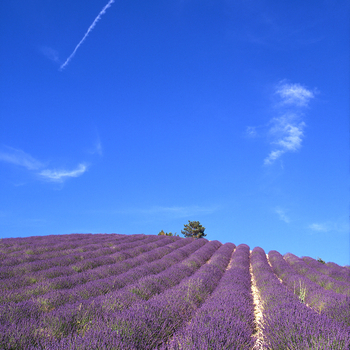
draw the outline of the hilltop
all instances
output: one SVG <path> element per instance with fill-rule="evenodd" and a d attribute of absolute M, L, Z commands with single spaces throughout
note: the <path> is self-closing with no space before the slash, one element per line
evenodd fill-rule
<path fill-rule="evenodd" d="M 350 349 L 350 269 L 333 263 L 323 263 L 310 257 L 298 257 L 290 253 L 283 255 L 276 251 L 265 252 L 262 247 L 250 247 L 246 244 L 222 243 L 205 239 L 181 238 L 176 236 L 101 234 L 71 234 L 1 239 L 0 244 L 0 349 L 40 349 L 156 349 L 160 350 L 171 349 Z"/>

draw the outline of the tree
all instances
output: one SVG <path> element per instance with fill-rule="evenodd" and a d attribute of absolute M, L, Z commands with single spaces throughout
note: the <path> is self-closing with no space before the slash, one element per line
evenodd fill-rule
<path fill-rule="evenodd" d="M 158 235 L 173 236 L 177 236 L 175 231 L 174 235 L 172 232 L 166 233 L 168 232 L 164 232 L 164 230 L 161 230 L 158 234 Z"/>
<path fill-rule="evenodd" d="M 206 236 L 205 232 L 204 234 L 205 227 L 202 226 L 199 222 L 200 221 L 192 221 L 188 220 L 188 224 L 184 225 L 184 230 L 181 230 L 181 233 L 186 237 L 192 237 L 198 239 Z"/>

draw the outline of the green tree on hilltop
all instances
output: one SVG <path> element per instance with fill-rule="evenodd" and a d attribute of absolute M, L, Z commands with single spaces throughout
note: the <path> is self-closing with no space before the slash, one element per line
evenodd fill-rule
<path fill-rule="evenodd" d="M 192 221 L 188 220 L 188 224 L 184 225 L 184 230 L 181 230 L 181 233 L 186 237 L 192 237 L 197 239 L 205 237 L 206 235 L 204 232 L 205 228 L 198 222 L 200 221 Z"/>

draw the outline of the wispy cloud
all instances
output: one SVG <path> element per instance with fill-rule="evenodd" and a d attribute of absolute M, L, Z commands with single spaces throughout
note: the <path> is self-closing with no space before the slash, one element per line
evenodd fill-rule
<path fill-rule="evenodd" d="M 345 233 L 349 232 L 349 223 L 347 223 L 343 220 L 338 221 L 340 222 L 330 221 L 314 223 L 313 223 L 308 226 L 309 229 L 316 232 L 322 232 L 326 233 L 331 232 Z"/>
<path fill-rule="evenodd" d="M 258 135 L 257 128 L 258 127 L 253 126 L 249 126 L 246 129 L 246 131 L 245 135 L 250 138 L 254 138 Z"/>
<path fill-rule="evenodd" d="M 301 147 L 304 134 L 304 129 L 306 124 L 302 121 L 294 114 L 287 114 L 277 118 L 273 118 L 270 123 L 272 124 L 269 131 L 269 135 L 272 139 L 271 144 L 274 148 L 270 153 L 264 160 L 264 164 L 267 165 L 271 164 L 277 159 L 287 152 L 293 152 L 298 151 Z"/>
<path fill-rule="evenodd" d="M 282 115 L 272 118 L 269 124 L 271 125 L 268 135 L 273 137 L 272 138 L 271 144 L 273 148 L 268 156 L 264 160 L 264 165 L 270 165 L 277 159 L 287 152 L 297 152 L 301 147 L 304 135 L 305 123 L 302 119 L 301 108 L 308 107 L 310 100 L 314 98 L 315 94 L 310 90 L 300 84 L 296 83 L 293 84 L 282 81 L 276 86 L 275 93 L 280 99 L 277 109 L 280 112 L 278 108 L 283 107 Z M 287 112 L 285 109 L 287 107 Z"/>
<path fill-rule="evenodd" d="M 88 153 L 92 154 L 96 154 L 100 156 L 104 155 L 103 154 L 103 149 L 102 144 L 99 137 L 98 139 L 97 137 L 96 143 L 95 141 L 94 147 L 88 150 Z"/>
<path fill-rule="evenodd" d="M 41 168 L 45 165 L 39 161 L 34 158 L 30 155 L 21 150 L 16 149 L 8 146 L 4 146 L 2 150 L 0 150 L 0 160 L 6 162 L 7 162 L 24 167 L 29 170 L 36 170 Z"/>
<path fill-rule="evenodd" d="M 271 150 L 268 155 L 264 160 L 264 165 L 271 165 L 284 154 L 288 152 L 295 152 L 301 149 L 302 143 L 304 136 L 304 132 L 306 125 L 303 119 L 302 110 L 309 106 L 309 102 L 315 97 L 315 92 L 312 91 L 298 83 L 292 84 L 285 81 L 281 81 L 276 86 L 273 94 L 279 99 L 275 106 L 276 116 L 272 117 L 266 125 L 254 126 L 248 126 L 245 133 L 248 138 L 255 138 L 258 136 L 262 136 L 269 140 L 271 146 Z"/>
<path fill-rule="evenodd" d="M 44 46 L 46 47 L 41 47 L 40 50 L 48 59 L 56 63 L 59 63 L 59 58 L 58 51 L 55 50 L 50 47 Z"/>
<path fill-rule="evenodd" d="M 299 84 L 291 84 L 280 82 L 275 92 L 281 99 L 282 104 L 296 106 L 300 107 L 304 107 L 308 106 L 310 100 L 314 97 L 314 93 L 303 86 Z"/>
<path fill-rule="evenodd" d="M 101 140 L 98 140 L 95 146 L 95 153 L 96 153 L 101 156 L 103 155 L 103 151 L 101 142 L 99 141 Z"/>
<path fill-rule="evenodd" d="M 312 223 L 314 224 L 310 224 L 309 227 L 311 230 L 319 232 L 328 232 L 330 229 L 329 225 L 324 223 Z"/>
<path fill-rule="evenodd" d="M 78 49 L 85 40 L 89 34 L 95 26 L 102 16 L 106 11 L 114 2 L 114 0 L 110 0 L 107 4 L 101 11 L 95 19 L 91 25 L 88 29 L 84 36 L 75 48 L 71 55 L 68 57 L 66 61 L 62 64 L 60 68 L 61 70 L 65 68 L 73 57 Z"/>
<path fill-rule="evenodd" d="M 290 223 L 290 218 L 286 215 L 285 210 L 281 209 L 283 208 L 278 207 L 276 208 L 275 209 L 275 213 L 279 214 L 278 215 L 280 220 L 284 221 L 286 223 Z"/>
<path fill-rule="evenodd" d="M 87 170 L 87 166 L 83 163 L 79 164 L 77 168 L 73 170 L 64 170 L 66 169 L 57 170 L 49 169 L 46 164 L 36 159 L 29 154 L 21 150 L 6 146 L 3 146 L 0 150 L 0 161 L 10 163 L 24 168 L 43 179 L 56 182 L 62 182 L 67 179 L 73 177 L 77 177 L 83 174 Z"/>
<path fill-rule="evenodd" d="M 73 177 L 78 177 L 84 173 L 87 169 L 87 166 L 83 164 L 79 164 L 77 168 L 74 170 L 66 171 L 68 170 L 53 170 L 47 169 L 40 172 L 39 175 L 48 180 L 56 182 L 62 182 L 68 178 Z"/>

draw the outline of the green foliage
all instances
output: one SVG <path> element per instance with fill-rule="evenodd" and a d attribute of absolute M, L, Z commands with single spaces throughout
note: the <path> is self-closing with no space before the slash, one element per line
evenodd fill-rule
<path fill-rule="evenodd" d="M 300 301 L 303 303 L 305 302 L 306 296 L 308 291 L 306 285 L 305 286 L 299 278 L 299 287 L 295 285 L 295 280 L 294 283 L 294 294 L 298 295 Z"/>
<path fill-rule="evenodd" d="M 149 297 L 145 291 L 140 288 L 132 288 L 130 291 L 134 294 L 138 296 L 140 298 L 144 300 L 148 300 L 149 298 Z"/>
<path fill-rule="evenodd" d="M 33 284 L 38 282 L 38 279 L 34 277 L 28 277 L 28 280 L 30 284 Z"/>
<path fill-rule="evenodd" d="M 192 221 L 188 220 L 188 224 L 184 225 L 184 230 L 181 231 L 182 234 L 186 237 L 192 237 L 198 239 L 206 236 L 205 232 L 204 234 L 205 227 L 202 226 L 199 222 L 200 221 Z"/>
<path fill-rule="evenodd" d="M 173 236 L 179 236 L 175 234 L 177 233 L 175 231 L 174 235 L 172 232 L 166 233 L 168 232 L 164 232 L 164 230 L 161 230 L 158 234 L 158 235 Z"/>
<path fill-rule="evenodd" d="M 322 259 L 319 257 L 318 256 L 317 261 L 323 264 L 326 264 L 326 262 Z"/>

